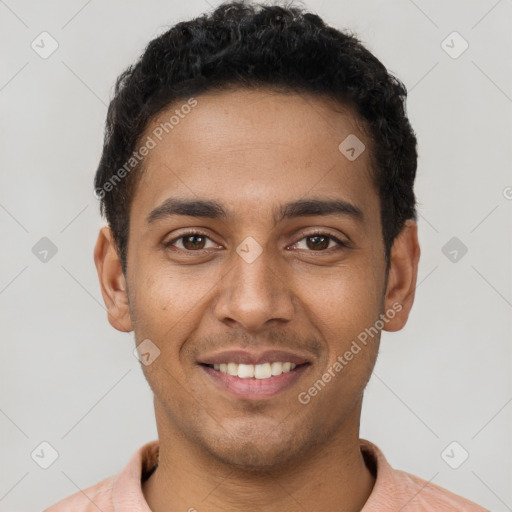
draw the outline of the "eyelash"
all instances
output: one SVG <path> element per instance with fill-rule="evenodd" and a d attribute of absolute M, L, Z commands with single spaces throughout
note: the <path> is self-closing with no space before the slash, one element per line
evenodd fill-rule
<path fill-rule="evenodd" d="M 309 232 L 305 233 L 305 232 L 300 233 L 301 238 L 297 241 L 294 245 L 305 238 L 317 236 L 323 236 L 328 238 L 332 240 L 338 244 L 338 247 L 331 247 L 331 248 L 318 251 L 314 251 L 310 250 L 307 252 L 318 252 L 322 253 L 328 252 L 333 250 L 348 249 L 349 247 L 348 242 L 345 242 L 336 236 L 324 231 L 320 230 L 315 230 L 317 231 Z"/>
<path fill-rule="evenodd" d="M 314 252 L 325 253 L 330 251 L 333 249 L 337 250 L 342 249 L 346 249 L 350 247 L 348 243 L 341 240 L 337 237 L 327 232 L 321 230 L 305 233 L 303 232 L 299 234 L 302 236 L 294 245 L 306 238 L 317 236 L 324 236 L 332 240 L 340 246 L 338 247 L 331 248 L 318 251 L 308 250 L 307 252 Z M 211 239 L 207 234 L 200 231 L 193 230 L 193 231 L 184 232 L 179 236 L 164 244 L 166 248 L 170 248 L 177 241 L 188 236 L 197 235 Z M 187 253 L 200 253 L 208 249 L 191 250 L 178 248 L 174 249 Z"/>

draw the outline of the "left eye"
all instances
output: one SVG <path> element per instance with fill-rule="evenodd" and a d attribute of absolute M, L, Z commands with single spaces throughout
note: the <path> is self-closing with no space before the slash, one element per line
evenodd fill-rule
<path fill-rule="evenodd" d="M 323 233 L 315 233 L 305 236 L 293 245 L 296 246 L 303 240 L 307 240 L 306 245 L 307 248 L 316 251 L 320 250 L 321 251 L 331 248 L 329 242 L 334 241 L 336 245 L 346 247 L 347 245 L 337 238 L 331 235 Z"/>

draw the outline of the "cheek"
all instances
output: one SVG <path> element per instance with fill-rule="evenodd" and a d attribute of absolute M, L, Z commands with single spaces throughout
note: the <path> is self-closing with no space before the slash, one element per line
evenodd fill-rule
<path fill-rule="evenodd" d="M 196 307 L 200 307 L 201 302 L 211 288 L 212 283 L 208 279 L 204 279 L 195 272 L 173 268 L 169 265 L 157 263 L 158 264 L 140 265 L 145 271 L 137 276 L 136 288 L 137 292 L 135 298 L 138 311 L 146 317 L 152 320 L 152 324 L 156 327 L 163 323 L 169 323 L 178 321 L 188 313 L 193 314 Z"/>
<path fill-rule="evenodd" d="M 374 291 L 375 283 L 356 273 L 352 273 L 339 280 L 332 280 L 328 288 L 320 295 L 315 303 L 315 310 L 311 314 L 316 327 L 325 342 L 327 357 L 309 383 L 309 387 L 304 390 L 309 397 L 318 396 L 317 408 L 322 409 L 326 423 L 340 421 L 339 410 L 349 410 L 357 403 L 371 375 L 377 356 L 380 339 L 380 332 L 371 329 L 378 318 L 380 301 Z M 338 408 L 333 408 L 332 404 L 337 404 Z"/>
<path fill-rule="evenodd" d="M 212 292 L 212 281 L 204 276 L 194 275 L 192 271 L 184 272 L 172 271 L 169 267 L 154 265 L 151 272 L 147 271 L 138 275 L 134 288 L 136 292 L 133 298 L 132 310 L 136 317 L 134 324 L 136 339 L 140 342 L 148 337 L 160 350 L 159 362 L 174 373 L 181 372 L 179 367 L 182 363 L 189 364 L 189 360 L 182 353 L 187 341 L 193 334 L 200 324 L 200 319 L 205 313 L 204 309 Z"/>
<path fill-rule="evenodd" d="M 342 372 L 344 376 L 354 375 L 356 387 L 363 385 L 372 368 L 377 354 L 380 335 L 373 327 L 379 317 L 381 303 L 380 282 L 375 280 L 383 278 L 368 270 L 370 262 L 363 262 L 359 265 L 351 265 L 333 270 L 321 280 L 323 286 L 314 288 L 311 286 L 304 288 L 316 290 L 308 298 L 310 320 L 325 341 L 328 357 L 326 369 L 330 368 L 337 376 Z M 332 368 L 341 356 L 343 369 L 338 365 Z M 339 378 L 335 381 L 344 380 Z"/>
<path fill-rule="evenodd" d="M 375 281 L 376 277 L 368 268 L 368 264 L 352 265 L 332 270 L 328 275 L 313 279 L 309 285 L 305 283 L 304 290 L 310 289 L 308 302 L 315 308 L 315 315 L 320 321 L 320 325 L 326 325 L 332 329 L 332 334 L 328 337 L 337 336 L 343 338 L 348 334 L 354 334 L 354 329 L 368 327 L 368 322 L 373 323 L 378 315 L 381 298 L 379 291 L 380 283 Z"/>

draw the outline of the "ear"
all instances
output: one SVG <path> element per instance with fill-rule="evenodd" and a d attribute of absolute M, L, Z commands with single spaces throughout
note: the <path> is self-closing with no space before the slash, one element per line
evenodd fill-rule
<path fill-rule="evenodd" d="M 133 330 L 129 307 L 126 279 L 122 271 L 122 265 L 116 250 L 112 232 L 109 226 L 105 226 L 100 230 L 94 252 L 94 259 L 100 283 L 101 291 L 104 302 L 107 308 L 109 323 L 116 329 L 123 332 L 129 332 Z"/>
<path fill-rule="evenodd" d="M 420 254 L 420 250 L 417 233 L 417 223 L 409 218 L 406 222 L 402 230 L 395 240 L 392 247 L 390 258 L 390 265 L 385 296 L 385 311 L 391 310 L 396 312 L 395 316 L 388 321 L 385 325 L 384 330 L 389 331 L 397 331 L 403 328 L 406 323 L 414 301 L 417 278 L 418 265 Z"/>

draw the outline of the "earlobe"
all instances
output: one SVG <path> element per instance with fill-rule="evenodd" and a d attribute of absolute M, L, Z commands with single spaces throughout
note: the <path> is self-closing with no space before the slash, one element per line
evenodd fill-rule
<path fill-rule="evenodd" d="M 403 328 L 406 323 L 414 301 L 417 278 L 418 265 L 420 254 L 420 250 L 417 233 L 417 223 L 411 219 L 407 220 L 402 230 L 395 240 L 391 251 L 390 260 L 390 265 L 385 297 L 385 311 L 392 311 L 395 313 L 386 324 L 383 330 L 390 331 L 397 331 Z"/>
<path fill-rule="evenodd" d="M 112 232 L 109 226 L 105 226 L 100 230 L 94 252 L 94 259 L 100 284 L 102 296 L 107 309 L 109 323 L 116 329 L 123 332 L 128 332 L 133 331 L 129 305 L 126 280 L 122 270 L 121 262 L 116 250 Z"/>

